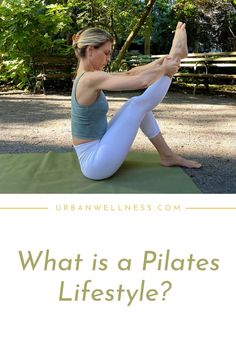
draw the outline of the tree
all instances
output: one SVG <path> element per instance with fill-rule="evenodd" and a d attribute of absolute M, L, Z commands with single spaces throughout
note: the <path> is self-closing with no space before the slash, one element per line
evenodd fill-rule
<path fill-rule="evenodd" d="M 123 43 L 124 38 L 128 36 L 129 30 L 133 27 L 140 15 L 140 10 L 142 6 L 139 0 L 56 0 L 1 0 L 0 5 L 0 62 L 1 69 L 0 80 L 15 83 L 20 87 L 24 87 L 28 84 L 31 73 L 31 59 L 35 54 L 69 53 L 73 54 L 71 46 L 71 40 L 72 34 L 83 28 L 93 26 L 104 28 L 110 31 L 116 40 L 116 45 L 118 49 Z"/>
<path fill-rule="evenodd" d="M 100 27 L 109 31 L 113 36 L 115 40 L 115 49 L 119 48 L 123 43 L 124 38 L 128 36 L 130 30 L 136 23 L 140 16 L 140 11 L 143 7 L 140 0 L 89 0 L 85 1 L 71 0 L 67 4 L 72 8 L 71 15 L 73 18 L 73 27 L 75 32 L 83 28 L 90 27 Z"/>
<path fill-rule="evenodd" d="M 114 62 L 112 68 L 114 70 L 120 69 L 119 68 L 119 67 L 123 59 L 126 52 L 133 40 L 135 38 L 139 31 L 141 27 L 142 27 L 151 11 L 156 0 L 148 0 L 147 5 L 146 3 L 145 9 L 141 16 L 139 20 L 131 31 L 125 42 L 120 51 L 117 58 Z"/>
<path fill-rule="evenodd" d="M 117 70 L 132 42 L 141 48 L 145 40 L 145 53 L 149 53 L 151 48 L 151 53 L 165 53 L 169 51 L 173 34 L 177 21 L 183 21 L 187 23 L 187 27 L 190 51 L 207 50 L 214 48 L 229 50 L 236 44 L 236 0 L 85 0 L 0 0 L 0 81 L 15 82 L 20 88 L 28 85 L 31 72 L 31 58 L 37 54 L 73 54 L 71 43 L 72 34 L 83 28 L 94 26 L 106 29 L 115 37 L 115 48 L 114 53 L 118 55 L 111 67 Z"/>

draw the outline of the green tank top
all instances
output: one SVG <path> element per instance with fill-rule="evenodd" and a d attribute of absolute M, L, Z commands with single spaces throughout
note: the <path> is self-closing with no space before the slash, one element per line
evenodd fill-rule
<path fill-rule="evenodd" d="M 102 90 L 94 103 L 88 106 L 82 105 L 77 102 L 76 95 L 76 88 L 79 80 L 84 73 L 83 74 L 75 78 L 73 85 L 72 91 L 71 102 L 71 126 L 72 136 L 83 139 L 101 139 L 105 133 L 107 129 L 107 114 L 109 107 L 105 96 Z"/>

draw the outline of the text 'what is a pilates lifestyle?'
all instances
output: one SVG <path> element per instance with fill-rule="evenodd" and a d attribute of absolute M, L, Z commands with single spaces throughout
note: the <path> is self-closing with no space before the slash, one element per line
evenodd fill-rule
<path fill-rule="evenodd" d="M 76 253 L 71 257 L 58 257 L 49 249 L 36 251 L 34 250 L 18 250 L 19 263 L 22 271 L 37 273 L 48 272 L 53 273 L 58 272 L 63 273 L 64 279 L 59 281 L 58 292 L 55 297 L 58 302 L 94 302 L 99 303 L 104 302 L 108 303 L 116 301 L 124 304 L 130 306 L 138 302 L 140 303 L 145 301 L 150 302 L 165 301 L 170 295 L 173 285 L 170 279 L 160 279 L 160 275 L 171 273 L 196 272 L 200 273 L 215 272 L 219 270 L 220 266 L 220 260 L 216 257 L 196 257 L 192 251 L 183 256 L 179 257 L 170 249 L 166 249 L 161 252 L 157 252 L 153 250 L 146 250 L 138 257 L 112 257 L 100 257 L 97 252 L 88 256 L 82 253 Z M 125 277 L 122 282 L 116 281 L 115 276 L 119 273 L 132 275 L 132 279 Z M 71 279 L 66 281 L 66 274 L 71 274 L 73 271 L 77 276 L 72 284 Z M 101 288 L 97 283 L 97 275 L 104 277 Z M 83 272 L 89 272 L 90 279 L 82 279 Z M 112 282 L 111 277 L 105 278 L 110 270 L 112 273 Z M 104 289 L 104 279 L 109 283 Z M 148 279 L 144 279 L 144 275 L 148 275 Z M 134 286 L 134 278 L 136 282 Z M 129 283 L 132 283 L 131 288 Z"/>

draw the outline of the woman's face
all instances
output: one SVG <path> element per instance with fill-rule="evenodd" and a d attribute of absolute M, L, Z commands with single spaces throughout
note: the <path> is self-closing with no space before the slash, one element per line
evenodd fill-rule
<path fill-rule="evenodd" d="M 98 48 L 93 48 L 91 60 L 92 59 L 94 69 L 97 70 L 102 70 L 107 66 L 110 61 L 112 52 L 112 44 L 111 42 L 107 42 Z"/>

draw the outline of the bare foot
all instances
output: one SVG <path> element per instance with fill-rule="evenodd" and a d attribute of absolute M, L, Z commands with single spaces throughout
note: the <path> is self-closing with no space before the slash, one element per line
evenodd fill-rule
<path fill-rule="evenodd" d="M 173 155 L 166 157 L 160 156 L 160 164 L 165 167 L 169 167 L 178 166 L 188 168 L 200 168 L 202 165 L 196 161 L 186 159 L 178 155 L 173 153 Z"/>
<path fill-rule="evenodd" d="M 178 59 L 182 59 L 186 57 L 187 57 L 188 53 L 187 40 L 186 26 L 185 23 L 179 22 L 177 23 L 175 34 L 172 42 L 172 46 L 169 55 L 174 58 Z"/>

